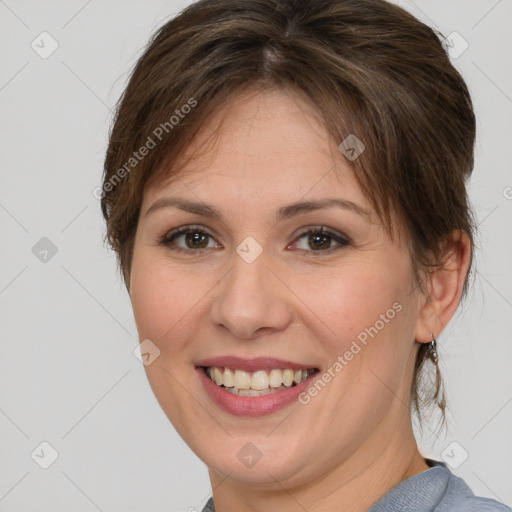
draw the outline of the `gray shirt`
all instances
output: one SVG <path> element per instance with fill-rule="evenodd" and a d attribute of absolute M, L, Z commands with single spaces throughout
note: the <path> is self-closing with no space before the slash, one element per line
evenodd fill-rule
<path fill-rule="evenodd" d="M 368 512 L 512 512 L 510 508 L 494 500 L 475 496 L 471 490 L 462 479 L 453 475 L 444 463 L 432 460 L 426 459 L 431 468 L 403 481 L 393 488 L 378 501 Z M 212 497 L 201 512 L 215 512 Z"/>

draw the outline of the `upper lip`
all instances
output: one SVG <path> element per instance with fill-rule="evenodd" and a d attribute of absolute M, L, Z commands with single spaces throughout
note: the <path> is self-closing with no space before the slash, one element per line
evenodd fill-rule
<path fill-rule="evenodd" d="M 222 367 L 227 367 L 231 369 L 237 369 L 249 372 L 271 369 L 291 369 L 295 370 L 302 369 L 309 369 L 316 368 L 315 365 L 299 363 L 286 360 L 269 357 L 243 358 L 229 355 L 227 356 L 221 356 L 213 357 L 201 360 L 195 363 L 195 367 L 211 367 L 215 366 Z"/>

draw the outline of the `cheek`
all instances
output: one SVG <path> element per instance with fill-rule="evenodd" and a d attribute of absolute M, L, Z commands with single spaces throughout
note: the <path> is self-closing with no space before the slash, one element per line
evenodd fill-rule
<path fill-rule="evenodd" d="M 417 311 L 412 293 L 413 275 L 408 258 L 404 257 L 385 259 L 347 266 L 327 275 L 303 276 L 297 282 L 298 295 L 303 298 L 310 311 L 307 317 L 311 323 L 305 327 L 316 334 L 317 342 L 327 356 L 326 366 L 333 377 L 328 399 L 336 404 L 339 411 L 359 411 L 363 414 L 367 407 L 373 407 L 375 411 L 385 409 L 395 394 L 407 399 L 409 371 L 413 364 L 413 340 Z"/>
<path fill-rule="evenodd" d="M 412 273 L 407 259 L 399 263 L 404 266 L 394 268 L 383 259 L 380 264 L 374 262 L 347 267 L 329 275 L 303 276 L 298 294 L 308 306 L 309 325 L 305 326 L 307 330 L 314 332 L 316 341 L 328 355 L 325 374 L 329 374 L 327 386 L 318 385 L 318 392 L 312 389 L 310 395 L 303 395 L 304 404 L 310 401 L 312 414 L 320 424 L 330 424 L 334 420 L 343 426 L 345 440 L 352 440 L 347 444 L 355 446 L 380 423 L 395 403 L 401 409 L 408 399 L 410 374 L 413 363 L 413 338 L 416 310 L 411 294 Z M 335 431 L 327 445 L 332 446 L 339 444 L 339 431 Z M 330 457 L 326 448 L 325 457 Z"/>
<path fill-rule="evenodd" d="M 336 350 L 346 348 L 346 344 L 359 337 L 361 341 L 377 333 L 382 334 L 394 328 L 398 328 L 404 316 L 405 303 L 411 288 L 411 276 L 406 265 L 399 278 L 391 272 L 387 265 L 376 265 L 371 262 L 367 264 L 351 265 L 329 273 L 303 274 L 297 280 L 297 294 L 311 311 L 310 318 L 325 335 L 322 340 L 330 340 L 331 348 Z"/>
<path fill-rule="evenodd" d="M 135 247 L 133 258 L 130 285 L 130 295 L 135 319 L 140 339 L 148 338 L 155 342 L 162 351 L 164 348 L 160 340 L 164 339 L 172 331 L 176 331 L 180 323 L 180 319 L 186 319 L 186 314 L 197 300 L 195 296 L 200 292 L 196 293 L 194 280 L 191 276 L 173 271 L 168 262 L 160 256 L 155 257 L 150 251 Z"/>
<path fill-rule="evenodd" d="M 183 399 L 183 385 L 190 377 L 189 359 L 187 355 L 187 344 L 190 340 L 190 334 L 192 327 L 191 321 L 200 310 L 201 303 L 198 299 L 204 294 L 189 273 L 180 272 L 160 255 L 155 255 L 154 251 L 136 245 L 133 256 L 130 284 L 130 296 L 137 329 L 140 340 L 149 339 L 159 348 L 161 354 L 151 364 L 144 367 L 150 385 L 156 398 L 169 419 L 181 433 L 182 437 L 186 438 L 185 419 L 195 415 L 199 415 L 198 411 L 185 409 L 189 401 Z"/>

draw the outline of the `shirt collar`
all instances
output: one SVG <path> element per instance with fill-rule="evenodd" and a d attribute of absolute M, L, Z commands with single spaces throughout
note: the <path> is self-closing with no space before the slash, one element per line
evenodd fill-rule
<path fill-rule="evenodd" d="M 430 468 L 399 483 L 378 501 L 368 512 L 409 512 L 413 510 L 416 512 L 431 512 L 439 504 L 447 490 L 451 473 L 444 463 L 427 459 Z"/>

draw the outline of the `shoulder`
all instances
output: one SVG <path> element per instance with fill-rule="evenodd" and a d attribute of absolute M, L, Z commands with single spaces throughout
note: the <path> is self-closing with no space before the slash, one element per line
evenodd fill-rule
<path fill-rule="evenodd" d="M 511 508 L 495 500 L 476 496 L 462 478 L 455 476 L 448 468 L 444 468 L 448 475 L 446 489 L 444 494 L 438 505 L 434 508 L 433 512 L 511 512 Z"/>
<path fill-rule="evenodd" d="M 421 512 L 512 512 L 511 508 L 495 500 L 476 496 L 462 478 L 455 476 L 443 462 L 429 460 L 431 468 L 401 483 L 394 488 L 376 504 L 368 512 L 409 512 L 413 510 Z M 213 498 L 210 498 L 202 512 L 215 512 Z"/>
<path fill-rule="evenodd" d="M 372 507 L 369 512 L 420 512 L 512 512 L 510 508 L 494 500 L 476 496 L 462 478 L 455 476 L 443 462 L 427 459 L 429 469 L 407 479 L 403 481 L 393 488 Z"/>

